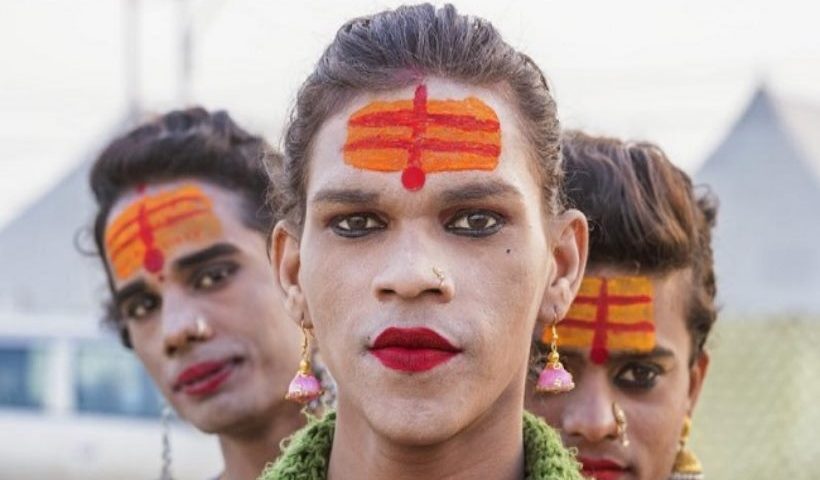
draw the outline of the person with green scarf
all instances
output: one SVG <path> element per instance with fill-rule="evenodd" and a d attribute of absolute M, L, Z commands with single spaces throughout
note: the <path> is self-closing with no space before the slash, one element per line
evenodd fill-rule
<path fill-rule="evenodd" d="M 557 323 L 566 313 L 583 277 L 587 245 L 587 221 L 579 211 L 565 208 L 561 201 L 560 129 L 554 100 L 544 75 L 528 56 L 510 47 L 487 20 L 458 14 L 452 5 L 436 8 L 426 3 L 355 19 L 343 25 L 301 88 L 285 136 L 286 162 L 271 202 L 282 216 L 271 236 L 270 253 L 291 319 L 303 329 L 303 362 L 290 386 L 289 397 L 306 402 L 321 393 L 308 363 L 313 339 L 337 385 L 337 409 L 299 431 L 287 442 L 281 457 L 267 467 L 260 478 L 269 480 L 416 479 L 579 480 L 578 464 L 549 426 L 523 410 L 524 388 L 536 318 L 547 316 Z"/>

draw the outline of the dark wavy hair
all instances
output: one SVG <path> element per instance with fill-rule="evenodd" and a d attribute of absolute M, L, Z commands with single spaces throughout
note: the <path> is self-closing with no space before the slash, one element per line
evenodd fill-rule
<path fill-rule="evenodd" d="M 586 214 L 590 226 L 589 267 L 607 265 L 632 269 L 647 274 L 661 274 L 690 267 L 692 274 L 691 287 L 686 316 L 692 343 L 692 361 L 700 354 L 717 316 L 715 301 L 716 289 L 711 233 L 716 221 L 718 205 L 716 197 L 706 188 L 698 196 L 688 175 L 673 165 L 658 146 L 647 142 L 626 142 L 613 138 L 592 136 L 578 131 L 567 131 L 562 138 L 564 162 L 566 202 Z"/>
<path fill-rule="evenodd" d="M 284 137 L 285 174 L 271 199 L 271 206 L 292 224 L 300 227 L 304 217 L 307 176 L 311 145 L 320 127 L 332 113 L 342 108 L 359 93 L 395 90 L 416 84 L 428 76 L 439 76 L 472 85 L 500 87 L 517 111 L 521 128 L 529 141 L 536 169 L 540 177 L 546 211 L 556 212 L 560 207 L 560 131 L 555 102 L 544 75 L 529 57 L 506 44 L 496 29 L 485 19 L 459 14 L 452 5 L 437 8 L 429 4 L 408 6 L 349 21 L 341 27 L 300 89 Z"/>
<path fill-rule="evenodd" d="M 266 205 L 271 175 L 281 168 L 281 156 L 272 149 L 263 138 L 251 134 L 240 128 L 225 111 L 209 112 L 201 108 L 191 108 L 186 110 L 170 112 L 137 127 L 111 142 L 101 153 L 92 168 L 89 180 L 98 207 L 93 226 L 93 233 L 97 252 L 105 268 L 110 289 L 115 291 L 104 249 L 104 233 L 111 208 L 122 195 L 140 185 L 186 178 L 196 178 L 216 184 L 240 195 L 243 200 L 243 223 L 267 238 L 276 219 L 272 211 Z M 113 302 L 108 301 L 103 322 L 117 328 L 125 345 L 131 347 L 127 331 Z"/>

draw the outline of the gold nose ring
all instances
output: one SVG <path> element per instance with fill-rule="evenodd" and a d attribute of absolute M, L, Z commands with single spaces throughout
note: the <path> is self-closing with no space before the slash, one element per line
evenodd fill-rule
<path fill-rule="evenodd" d="M 625 413 L 621 407 L 616 403 L 616 402 L 612 402 L 612 410 L 616 425 L 617 436 L 621 439 L 621 443 L 623 447 L 627 447 L 630 443 L 627 434 L 627 429 L 628 425 Z"/>

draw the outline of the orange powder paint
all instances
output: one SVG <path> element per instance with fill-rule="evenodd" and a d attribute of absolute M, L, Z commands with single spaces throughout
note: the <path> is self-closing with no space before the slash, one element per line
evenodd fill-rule
<path fill-rule="evenodd" d="M 105 243 L 114 276 L 120 280 L 130 277 L 141 267 L 151 273 L 159 273 L 163 268 L 167 254 L 177 246 L 185 242 L 198 241 L 218 236 L 221 232 L 221 224 L 213 212 L 211 199 L 195 185 L 186 185 L 179 188 L 149 196 L 144 195 L 130 205 L 114 219 L 106 230 Z"/>
<path fill-rule="evenodd" d="M 586 277 L 582 282 L 579 292 L 566 317 L 557 327 L 560 346 L 590 348 L 590 359 L 597 364 L 605 363 L 611 350 L 627 350 L 641 352 L 651 351 L 655 345 L 655 329 L 652 304 L 652 283 L 648 277 Z M 551 330 L 546 328 L 541 340 L 545 343 L 550 343 L 552 339 Z"/>
<path fill-rule="evenodd" d="M 496 168 L 501 149 L 500 124 L 494 111 L 482 101 L 474 97 L 458 100 L 428 100 L 426 85 L 416 87 L 414 99 L 388 102 L 376 101 L 355 112 L 348 121 L 348 134 L 344 149 L 344 159 L 347 164 L 362 169 L 387 172 L 402 171 L 402 183 L 408 190 L 415 191 L 423 187 L 427 173 L 466 170 L 492 170 Z"/>

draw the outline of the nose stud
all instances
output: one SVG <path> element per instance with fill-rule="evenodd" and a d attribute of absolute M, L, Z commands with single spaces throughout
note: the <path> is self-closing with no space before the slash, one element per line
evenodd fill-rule
<path fill-rule="evenodd" d="M 207 338 L 210 334 L 210 329 L 205 320 L 202 316 L 198 316 L 195 321 L 195 337 L 201 340 Z"/>
<path fill-rule="evenodd" d="M 441 287 L 443 284 L 446 278 L 443 271 L 437 267 L 434 266 L 432 269 L 434 274 L 439 281 L 439 285 L 437 286 Z"/>

